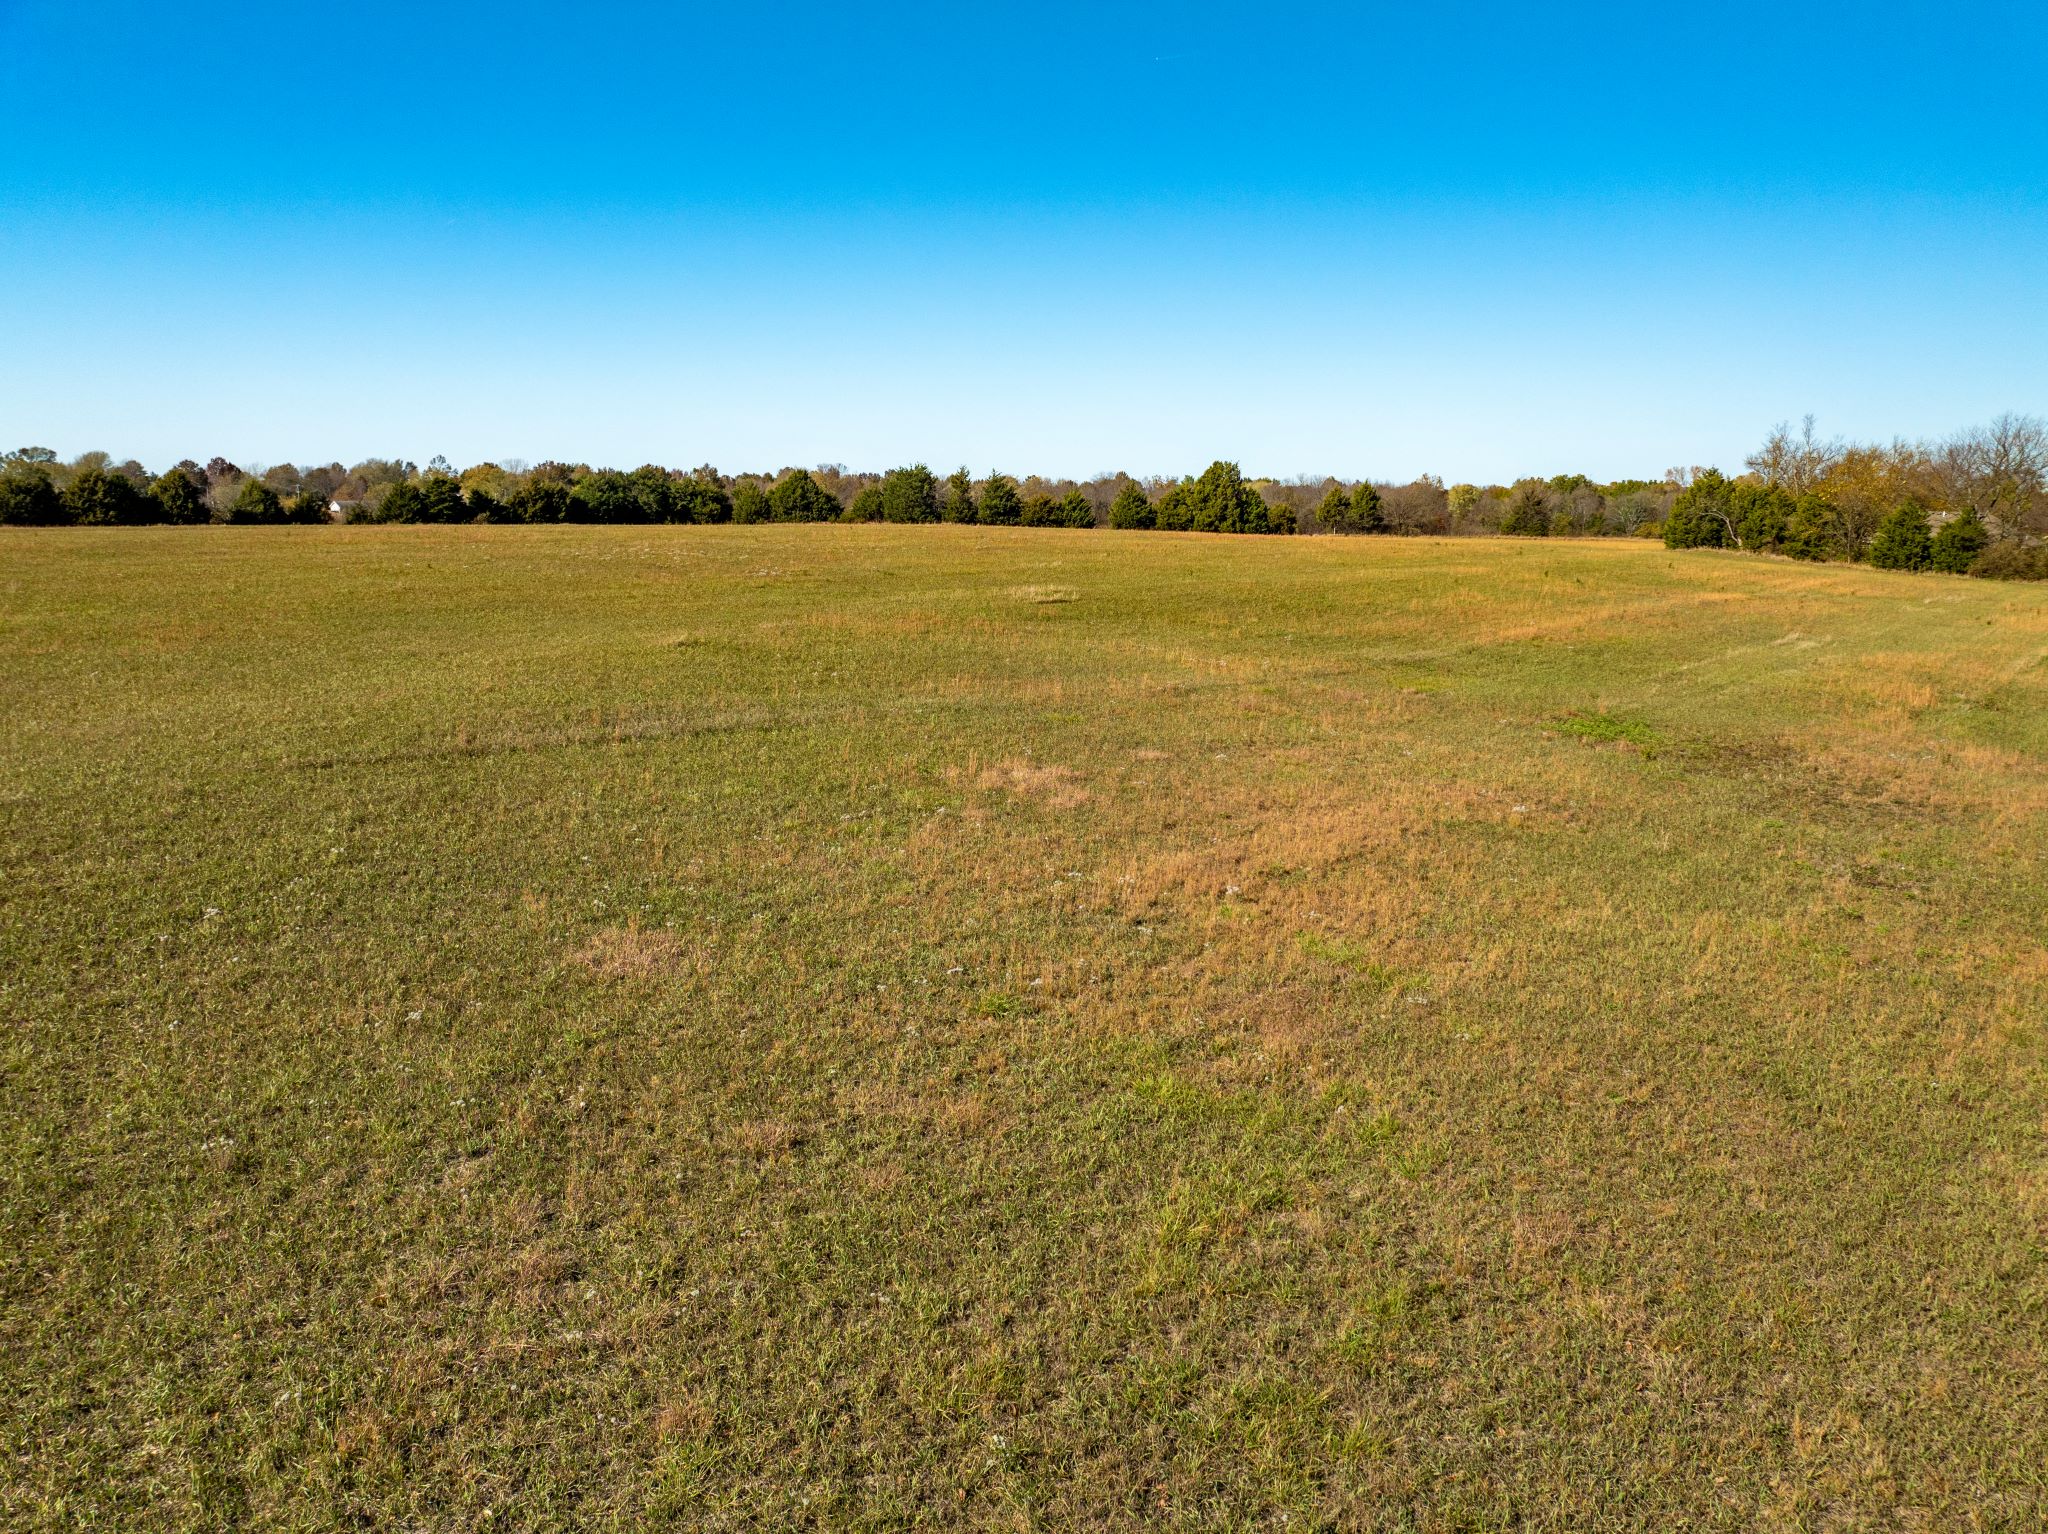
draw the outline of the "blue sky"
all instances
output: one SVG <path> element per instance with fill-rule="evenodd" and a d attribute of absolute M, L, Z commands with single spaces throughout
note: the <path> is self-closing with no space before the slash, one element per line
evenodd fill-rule
<path fill-rule="evenodd" d="M 2038 4 L 1004 6 L 536 5 L 187 6 L 0 0 L 0 436 L 75 451 L 264 462 L 398 455 L 768 468 L 796 462 L 1176 474 L 1231 456 L 1249 471 L 1487 480 L 1574 470 L 1610 477 L 1739 460 L 1773 422 L 1815 411 L 1824 430 L 1866 437 L 1939 434 L 2009 409 L 2048 414 L 2048 8 Z"/>

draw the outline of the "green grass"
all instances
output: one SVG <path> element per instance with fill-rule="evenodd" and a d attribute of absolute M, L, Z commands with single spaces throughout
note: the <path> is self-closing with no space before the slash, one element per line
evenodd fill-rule
<path fill-rule="evenodd" d="M 0 1525 L 12 1529 L 1640 1529 L 2039 1528 L 2048 1516 L 2048 594 L 2026 587 L 1603 543 L 1220 538 L 937 528 L 337 529 L 0 533 L 0 1022 Z"/>
<path fill-rule="evenodd" d="M 1599 743 L 1626 743 L 1647 755 L 1654 754 L 1663 741 L 1657 731 L 1641 720 L 1620 718 L 1604 713 L 1571 716 L 1558 722 L 1557 728 L 1567 734 Z"/>

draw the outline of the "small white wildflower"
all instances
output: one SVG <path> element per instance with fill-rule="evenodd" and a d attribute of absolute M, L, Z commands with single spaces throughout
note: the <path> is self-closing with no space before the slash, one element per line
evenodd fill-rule
<path fill-rule="evenodd" d="M 210 919 L 219 917 L 222 913 L 220 908 L 213 906 L 208 906 L 204 908 L 204 918 Z"/>

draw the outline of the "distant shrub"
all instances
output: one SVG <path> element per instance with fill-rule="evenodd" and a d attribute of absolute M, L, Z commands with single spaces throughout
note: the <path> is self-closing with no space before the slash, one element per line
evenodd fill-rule
<path fill-rule="evenodd" d="M 1970 565 L 1967 573 L 1974 577 L 2005 580 L 2048 580 L 2048 548 L 2027 546 L 2015 540 L 2004 540 L 1986 547 Z"/>

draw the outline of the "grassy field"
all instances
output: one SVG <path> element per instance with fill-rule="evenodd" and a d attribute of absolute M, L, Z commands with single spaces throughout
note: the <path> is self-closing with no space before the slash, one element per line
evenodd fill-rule
<path fill-rule="evenodd" d="M 1602 542 L 1262 539 L 929 527 L 0 532 L 0 1060 L 0 1526 L 13 1529 L 2041 1529 L 2048 1515 L 2048 591 Z"/>

